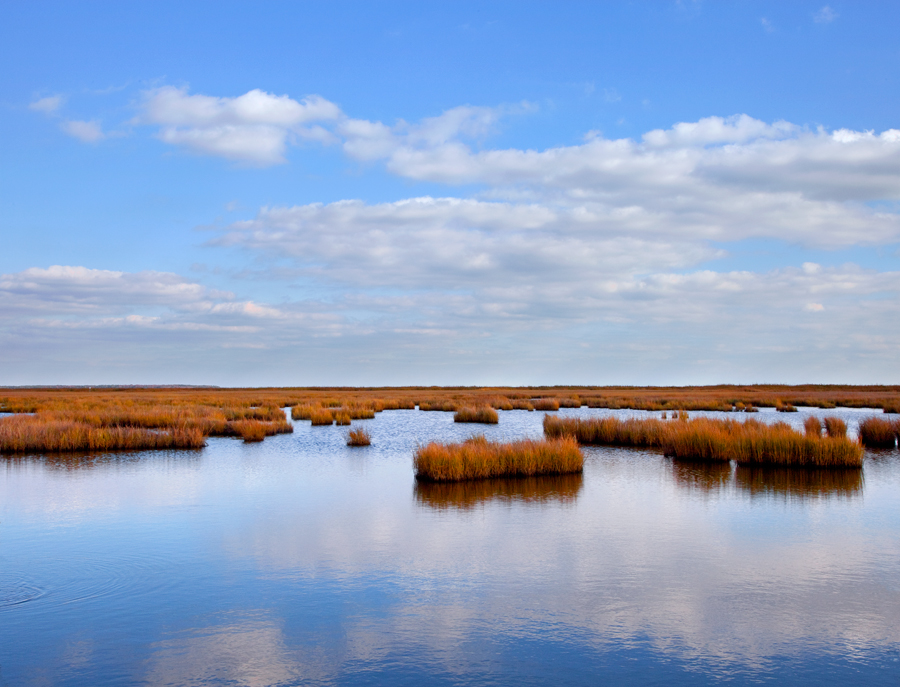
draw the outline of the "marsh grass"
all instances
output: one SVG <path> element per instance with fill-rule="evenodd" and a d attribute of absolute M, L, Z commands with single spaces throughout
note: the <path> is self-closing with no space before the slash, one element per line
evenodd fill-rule
<path fill-rule="evenodd" d="M 584 444 L 614 445 L 662 448 L 666 456 L 684 461 L 723 462 L 734 460 L 740 464 L 764 464 L 805 467 L 862 467 L 863 446 L 844 437 L 803 436 L 784 423 L 768 425 L 749 419 L 744 422 L 703 418 L 674 422 L 655 419 L 619 419 L 614 417 L 586 419 L 545 417 L 543 427 L 547 438 L 569 436 Z"/>
<path fill-rule="evenodd" d="M 70 420 L 52 420 L 31 416 L 17 416 L 4 419 L 0 424 L 0 452 L 7 453 L 38 452 L 54 452 L 190 448 L 200 448 L 205 445 L 206 435 L 196 427 L 171 428 L 165 431 L 141 428 L 98 426 Z"/>
<path fill-rule="evenodd" d="M 790 403 L 784 403 L 780 400 L 777 399 L 775 407 L 777 412 L 799 412 L 795 406 Z"/>
<path fill-rule="evenodd" d="M 240 436 L 245 442 L 262 442 L 268 433 L 267 430 L 269 425 L 267 423 L 255 420 L 240 420 L 233 423 L 232 427 L 236 434 Z"/>
<path fill-rule="evenodd" d="M 817 417 L 813 416 L 808 416 L 804 422 L 804 429 L 807 436 L 812 437 L 821 437 L 823 428 L 821 420 Z M 833 436 L 830 433 L 829 436 Z"/>
<path fill-rule="evenodd" d="M 897 432 L 897 424 L 887 420 L 875 417 L 869 417 L 860 421 L 859 426 L 859 434 L 861 442 L 864 446 L 876 448 L 893 448 L 896 442 Z"/>
<path fill-rule="evenodd" d="M 543 475 L 533 477 L 493 478 L 444 482 L 417 481 L 415 487 L 416 500 L 420 504 L 439 510 L 469 510 L 486 505 L 491 502 L 536 504 L 541 505 L 559 504 L 564 506 L 573 504 L 583 488 L 584 478 L 581 473 Z"/>
<path fill-rule="evenodd" d="M 371 443 L 371 437 L 368 431 L 364 428 L 358 428 L 349 431 L 347 435 L 347 445 L 356 447 L 369 446 Z"/>
<path fill-rule="evenodd" d="M 465 406 L 458 409 L 454 416 L 454 422 L 461 423 L 473 423 L 498 424 L 499 418 L 497 411 L 488 406 L 474 407 Z"/>
<path fill-rule="evenodd" d="M 558 411 L 560 407 L 560 403 L 558 399 L 554 398 L 537 398 L 532 401 L 533 408 L 536 410 L 545 411 Z"/>
<path fill-rule="evenodd" d="M 323 426 L 332 425 L 334 421 L 334 416 L 332 410 L 329 408 L 318 407 L 320 408 L 313 408 L 309 416 L 312 426 Z"/>
<path fill-rule="evenodd" d="M 420 411 L 434 411 L 453 412 L 458 409 L 458 404 L 451 400 L 432 399 L 432 400 L 421 401 L 417 404 Z"/>
<path fill-rule="evenodd" d="M 552 474 L 577 473 L 583 471 L 583 456 L 577 442 L 571 437 L 549 440 L 521 440 L 505 443 L 492 443 L 482 436 L 469 439 L 461 443 L 449 444 L 434 442 L 416 448 L 413 462 L 417 480 L 439 482 L 502 477 L 527 477 Z"/>
<path fill-rule="evenodd" d="M 836 417 L 831 416 L 823 418 L 826 435 L 833 438 L 846 438 L 847 434 L 847 424 L 841 419 Z"/>

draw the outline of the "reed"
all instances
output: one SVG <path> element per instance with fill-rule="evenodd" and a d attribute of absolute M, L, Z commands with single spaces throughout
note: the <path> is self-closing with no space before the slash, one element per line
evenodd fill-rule
<path fill-rule="evenodd" d="M 534 405 L 530 401 L 526 399 L 513 399 L 510 401 L 514 410 L 519 410 L 534 411 L 535 409 Z"/>
<path fill-rule="evenodd" d="M 826 435 L 833 438 L 845 438 L 847 435 L 847 424 L 841 419 L 836 417 L 830 416 L 823 419 Z"/>
<path fill-rule="evenodd" d="M 566 398 L 561 398 L 557 399 L 559 404 L 559 408 L 580 408 L 582 405 L 582 401 L 577 397 L 568 397 Z"/>
<path fill-rule="evenodd" d="M 40 452 L 66 452 L 79 451 L 200 448 L 205 445 L 206 436 L 197 428 L 172 428 L 168 431 L 162 431 L 128 427 L 99 427 L 86 423 L 62 420 L 58 421 L 29 416 L 19 416 L 0 420 L 0 452 L 7 453 Z"/>
<path fill-rule="evenodd" d="M 497 410 L 501 410 L 508 411 L 513 410 L 515 406 L 513 404 L 508 398 L 504 397 L 500 398 L 496 398 L 492 399 L 490 403 L 491 407 Z"/>
<path fill-rule="evenodd" d="M 465 406 L 458 409 L 454 416 L 454 422 L 461 423 L 473 423 L 498 424 L 499 418 L 497 411 L 488 406 L 474 407 Z"/>
<path fill-rule="evenodd" d="M 823 428 L 821 420 L 814 416 L 808 416 L 804 422 L 804 429 L 807 436 L 812 437 L 821 437 Z M 830 433 L 829 436 L 833 436 Z"/>
<path fill-rule="evenodd" d="M 551 440 L 522 440 L 505 443 L 490 443 L 482 436 L 469 439 L 462 443 L 448 444 L 433 442 L 415 449 L 414 467 L 417 480 L 440 482 L 501 477 L 525 477 L 552 474 L 577 473 L 583 470 L 583 456 L 576 441 L 570 437 Z"/>
<path fill-rule="evenodd" d="M 560 406 L 559 400 L 555 398 L 537 398 L 532 401 L 532 404 L 535 410 L 548 411 L 555 411 L 559 410 Z"/>
<path fill-rule="evenodd" d="M 778 399 L 775 406 L 777 412 L 799 412 L 795 406 L 790 403 L 784 403 Z"/>
<path fill-rule="evenodd" d="M 858 467 L 862 465 L 863 452 L 860 444 L 843 437 L 803 436 L 784 423 L 768 425 L 752 420 L 743 421 L 702 418 L 672 422 L 655 419 L 632 419 L 620 420 L 614 417 L 585 419 L 569 418 L 556 418 L 547 416 L 544 420 L 544 434 L 550 438 L 569 436 L 584 444 L 598 444 L 662 448 L 668 457 L 686 461 L 723 462 L 734 460 L 741 464 L 763 464 L 811 467 Z"/>
<path fill-rule="evenodd" d="M 884 400 L 882 404 L 882 408 L 884 413 L 889 413 L 900 414 L 900 399 L 894 398 Z"/>
<path fill-rule="evenodd" d="M 325 426 L 333 424 L 334 417 L 331 409 L 319 407 L 321 408 L 313 408 L 310 414 L 310 418 L 312 426 Z"/>
<path fill-rule="evenodd" d="M 418 405 L 420 411 L 433 411 L 452 412 L 456 411 L 458 407 L 456 403 L 450 400 L 446 400 L 436 399 L 438 400 L 420 401 Z"/>
<path fill-rule="evenodd" d="M 864 446 L 876 448 L 894 448 L 896 441 L 896 429 L 894 424 L 888 420 L 875 417 L 869 417 L 860 421 L 859 426 L 859 434 L 860 440 Z"/>
<path fill-rule="evenodd" d="M 334 419 L 334 424 L 341 426 L 347 426 L 351 424 L 351 415 L 348 411 L 341 409 L 336 410 L 338 411 L 332 411 Z"/>
<path fill-rule="evenodd" d="M 262 442 L 267 435 L 268 423 L 263 422 L 256 420 L 240 420 L 232 423 L 233 430 L 246 442 Z"/>
<path fill-rule="evenodd" d="M 349 431 L 347 437 L 347 446 L 369 446 L 371 443 L 371 437 L 368 431 L 364 428 L 358 428 Z"/>

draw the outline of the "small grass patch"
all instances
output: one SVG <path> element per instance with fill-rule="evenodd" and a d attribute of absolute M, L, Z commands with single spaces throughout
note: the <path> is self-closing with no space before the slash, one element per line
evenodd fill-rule
<path fill-rule="evenodd" d="M 489 442 L 482 436 L 469 439 L 464 442 L 448 444 L 433 442 L 416 449 L 413 462 L 417 480 L 443 482 L 501 477 L 525 477 L 554 474 L 578 473 L 583 470 L 583 456 L 577 442 L 571 437 L 549 440 L 522 440 L 504 443 Z"/>
<path fill-rule="evenodd" d="M 558 399 L 554 398 L 537 398 L 532 401 L 532 404 L 535 410 L 548 411 L 558 411 L 560 407 L 560 403 Z"/>
<path fill-rule="evenodd" d="M 825 417 L 823 420 L 827 436 L 834 438 L 845 438 L 847 435 L 847 425 L 842 419 L 835 417 Z"/>
<path fill-rule="evenodd" d="M 371 437 L 368 431 L 364 428 L 358 428 L 349 431 L 347 437 L 347 445 L 360 447 L 363 446 L 369 446 L 371 443 Z"/>
<path fill-rule="evenodd" d="M 893 448 L 896 442 L 897 426 L 888 420 L 875 417 L 869 417 L 860 421 L 859 426 L 859 434 L 862 444 L 868 447 L 879 448 Z"/>
<path fill-rule="evenodd" d="M 473 423 L 498 424 L 499 418 L 497 411 L 488 406 L 474 407 L 467 406 L 458 409 L 454 416 L 454 422 L 461 423 Z"/>

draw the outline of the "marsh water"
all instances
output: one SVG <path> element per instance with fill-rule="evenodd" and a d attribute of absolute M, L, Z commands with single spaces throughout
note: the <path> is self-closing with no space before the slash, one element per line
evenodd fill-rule
<path fill-rule="evenodd" d="M 410 460 L 417 441 L 461 439 L 477 433 L 504 439 L 541 435 L 542 412 L 501 411 L 499 426 L 454 425 L 451 413 L 388 410 L 365 422 L 374 443 L 365 449 L 345 447 L 346 428 L 295 423 L 295 432 L 254 444 L 214 437 L 204 450 L 0 458 L 0 685 L 243 685 L 774 684 L 892 684 L 900 682 L 900 453 L 868 451 L 863 471 L 784 471 L 676 463 L 651 450 L 587 448 L 584 475 L 441 485 L 416 485 Z M 854 432 L 858 419 L 876 411 L 816 411 L 819 415 L 843 415 Z M 566 415 L 644 414 L 583 409 L 559 411 Z M 811 410 L 776 417 L 800 425 Z M 760 412 L 756 418 L 772 422 L 776 413 Z"/>

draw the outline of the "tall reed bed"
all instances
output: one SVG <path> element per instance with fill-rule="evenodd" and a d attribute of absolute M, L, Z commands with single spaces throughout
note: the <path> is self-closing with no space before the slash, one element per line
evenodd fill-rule
<path fill-rule="evenodd" d="M 200 448 L 204 446 L 206 437 L 198 428 L 172 428 L 166 431 L 129 427 L 109 427 L 68 420 L 51 420 L 30 416 L 18 416 L 0 420 L 0 452 L 7 453 L 40 452 L 69 452 L 74 451 Z"/>
<path fill-rule="evenodd" d="M 898 423 L 875 417 L 869 417 L 860 421 L 859 426 L 859 434 L 861 442 L 866 446 L 876 448 L 892 448 L 895 446 L 899 427 Z"/>
<path fill-rule="evenodd" d="M 581 443 L 662 448 L 667 456 L 681 460 L 693 460 L 707 462 L 725 462 L 734 460 L 741 464 L 763 464 L 810 467 L 858 467 L 862 465 L 863 451 L 860 444 L 843 437 L 803 436 L 784 423 L 768 425 L 755 421 L 716 420 L 707 418 L 669 422 L 656 419 L 620 419 L 612 417 L 587 419 L 548 417 L 544 418 L 544 433 L 549 438 L 569 436 Z"/>
<path fill-rule="evenodd" d="M 498 424 L 499 418 L 497 411 L 488 406 L 474 407 L 465 406 L 458 409 L 454 416 L 454 422 L 461 423 L 471 423 Z"/>
<path fill-rule="evenodd" d="M 583 456 L 577 442 L 571 437 L 549 440 L 522 440 L 505 443 L 491 443 L 482 436 L 469 439 L 464 442 L 448 444 L 433 442 L 416 449 L 413 462 L 417 480 L 439 482 L 502 477 L 526 477 L 553 474 L 576 473 L 583 471 Z"/>

